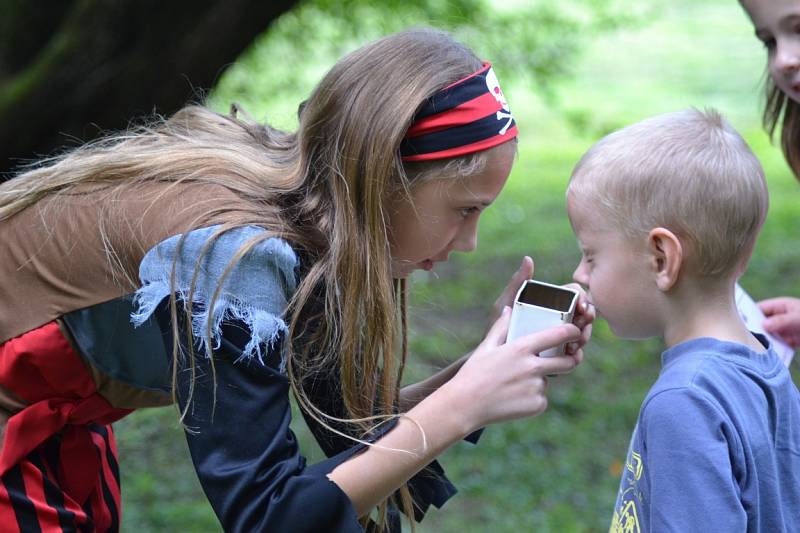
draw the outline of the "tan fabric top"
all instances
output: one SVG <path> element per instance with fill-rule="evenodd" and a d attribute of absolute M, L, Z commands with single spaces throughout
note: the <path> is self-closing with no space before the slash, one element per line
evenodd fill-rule
<path fill-rule="evenodd" d="M 150 183 L 113 191 L 109 188 L 87 188 L 80 193 L 54 195 L 41 201 L 0 224 L 0 343 L 51 321 L 66 313 L 113 299 L 133 292 L 138 286 L 138 266 L 145 253 L 162 240 L 190 229 L 201 216 L 222 205 L 247 207 L 241 198 L 225 187 L 200 183 L 170 184 Z M 230 221 L 233 212 L 209 221 L 207 225 Z M 116 253 L 109 256 L 106 251 L 106 243 Z"/>

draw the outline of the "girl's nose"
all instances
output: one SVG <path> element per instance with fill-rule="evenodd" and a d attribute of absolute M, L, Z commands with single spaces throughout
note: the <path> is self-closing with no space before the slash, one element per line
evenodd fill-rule
<path fill-rule="evenodd" d="M 792 73 L 800 69 L 800 42 L 790 42 L 792 43 L 782 45 L 778 42 L 778 47 L 774 61 L 776 70 L 783 74 Z"/>
<path fill-rule="evenodd" d="M 461 252 L 472 252 L 477 246 L 477 229 L 478 231 L 477 219 L 473 223 L 462 226 L 453 243 L 453 250 Z"/>

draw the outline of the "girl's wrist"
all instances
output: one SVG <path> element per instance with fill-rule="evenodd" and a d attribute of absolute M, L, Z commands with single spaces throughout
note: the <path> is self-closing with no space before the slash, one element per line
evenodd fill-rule
<path fill-rule="evenodd" d="M 458 385 L 448 381 L 439 388 L 421 403 L 435 403 L 437 410 L 441 412 L 442 421 L 455 436 L 455 441 L 460 440 L 485 425 L 479 421 L 472 407 L 474 400 L 469 398 Z"/>

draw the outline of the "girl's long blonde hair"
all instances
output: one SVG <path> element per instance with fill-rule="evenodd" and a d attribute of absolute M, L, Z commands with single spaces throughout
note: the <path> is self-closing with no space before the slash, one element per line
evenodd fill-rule
<path fill-rule="evenodd" d="M 0 221 L 45 198 L 92 183 L 118 190 L 146 182 L 205 182 L 226 187 L 240 197 L 246 207 L 236 206 L 232 221 L 224 223 L 221 232 L 253 224 L 269 230 L 264 236 L 285 238 L 300 254 L 304 274 L 287 310 L 288 331 L 286 349 L 288 379 L 302 409 L 326 428 L 345 427 L 348 438 L 361 439 L 375 427 L 376 421 L 395 416 L 406 353 L 405 283 L 391 276 L 387 202 L 397 194 L 407 193 L 417 179 L 466 175 L 481 169 L 481 155 L 404 167 L 398 155 L 399 146 L 417 110 L 430 95 L 480 68 L 482 62 L 467 48 L 438 30 L 416 29 L 385 37 L 344 57 L 324 77 L 300 109 L 298 130 L 291 134 L 242 118 L 234 111 L 228 117 L 194 104 L 154 124 L 105 138 L 39 164 L 0 187 Z M 302 388 L 305 377 L 317 371 L 336 371 L 346 418 L 336 418 L 316 407 Z M 193 228 L 202 227 L 235 209 L 223 205 L 191 222 Z M 413 516 L 409 494 L 404 486 L 401 503 L 407 516 Z M 188 332 L 177 332 L 178 306 L 172 297 L 174 339 Z M 250 241 L 239 250 L 231 265 L 258 243 Z M 382 528 L 386 518 L 386 501 L 379 507 L 378 522 Z M 180 356 L 176 340 L 174 357 Z"/>

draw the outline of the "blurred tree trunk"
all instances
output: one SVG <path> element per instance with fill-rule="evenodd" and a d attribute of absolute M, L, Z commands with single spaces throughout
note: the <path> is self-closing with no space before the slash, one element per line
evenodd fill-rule
<path fill-rule="evenodd" d="M 0 173 L 5 173 L 21 163 L 49 154 L 65 145 L 75 145 L 91 139 L 103 131 L 124 128 L 130 119 L 153 113 L 170 114 L 209 89 L 224 70 L 273 20 L 296 4 L 295 0 L 0 0 Z"/>

